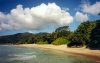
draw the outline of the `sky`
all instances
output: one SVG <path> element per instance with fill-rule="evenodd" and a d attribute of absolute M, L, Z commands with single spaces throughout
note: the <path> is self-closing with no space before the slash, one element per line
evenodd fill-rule
<path fill-rule="evenodd" d="M 8 35 L 18 33 L 28 32 L 31 33 L 48 32 L 52 32 L 55 31 L 56 28 L 63 26 L 69 26 L 69 28 L 72 32 L 73 31 L 80 25 L 80 23 L 90 20 L 93 20 L 100 19 L 100 16 L 97 14 L 100 13 L 100 0 L 0 0 L 0 35 Z"/>

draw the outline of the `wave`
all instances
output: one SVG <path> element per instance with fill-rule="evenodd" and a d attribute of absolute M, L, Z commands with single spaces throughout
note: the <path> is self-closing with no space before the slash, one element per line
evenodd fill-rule
<path fill-rule="evenodd" d="M 36 59 L 36 55 L 31 55 L 19 54 L 20 55 L 16 54 L 13 54 L 11 58 L 9 59 L 10 61 L 19 60 L 25 60 Z M 29 54 L 28 52 L 27 54 Z"/>

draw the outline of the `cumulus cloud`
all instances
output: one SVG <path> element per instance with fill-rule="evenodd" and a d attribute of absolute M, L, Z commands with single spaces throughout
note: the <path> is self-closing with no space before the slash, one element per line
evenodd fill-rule
<path fill-rule="evenodd" d="M 88 20 L 89 19 L 87 14 L 84 14 L 78 11 L 77 11 L 74 18 L 77 22 L 78 21 L 83 22 Z"/>
<path fill-rule="evenodd" d="M 96 2 L 96 3 L 91 5 L 90 3 L 86 3 L 82 4 L 82 5 L 81 8 L 82 6 L 82 11 L 86 13 L 95 14 L 93 15 L 98 14 L 100 13 L 100 2 Z"/>
<path fill-rule="evenodd" d="M 63 7 L 65 8 L 62 8 L 63 10 L 68 11 L 71 9 L 67 8 Z"/>
<path fill-rule="evenodd" d="M 0 12 L 0 31 L 5 30 L 9 30 L 16 29 L 14 30 L 21 29 L 31 29 L 35 30 L 44 28 L 50 26 L 50 25 L 55 26 L 61 26 L 70 24 L 73 20 L 73 18 L 70 14 L 70 13 L 66 11 L 61 9 L 62 8 L 54 3 L 50 3 L 46 4 L 42 3 L 42 4 L 35 7 L 29 8 L 23 8 L 23 6 L 21 5 L 17 5 L 16 8 L 11 10 L 10 13 L 6 14 L 5 14 L 2 12 Z"/>

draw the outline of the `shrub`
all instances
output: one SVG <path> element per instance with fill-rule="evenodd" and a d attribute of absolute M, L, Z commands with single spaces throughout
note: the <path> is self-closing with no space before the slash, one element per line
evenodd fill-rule
<path fill-rule="evenodd" d="M 70 43 L 68 42 L 70 41 L 65 38 L 62 37 L 58 38 L 54 41 L 51 43 L 54 45 L 60 45 Z"/>
<path fill-rule="evenodd" d="M 42 42 L 44 41 L 40 41 L 36 43 L 39 44 L 48 44 L 48 42 L 46 41 Z"/>

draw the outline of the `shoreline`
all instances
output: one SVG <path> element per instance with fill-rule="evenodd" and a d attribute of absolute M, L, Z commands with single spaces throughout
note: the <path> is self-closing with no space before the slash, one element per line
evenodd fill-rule
<path fill-rule="evenodd" d="M 25 47 L 38 48 L 43 49 L 47 49 L 56 50 L 64 52 L 73 54 L 80 55 L 87 57 L 88 57 L 97 61 L 98 62 L 100 62 L 100 50 L 91 50 L 84 47 L 80 48 L 69 48 L 65 45 L 56 45 L 58 46 L 54 45 L 49 45 L 51 44 L 47 45 L 49 44 L 44 45 L 32 44 L 19 44 L 21 45 L 17 45 L 15 46 Z"/>

